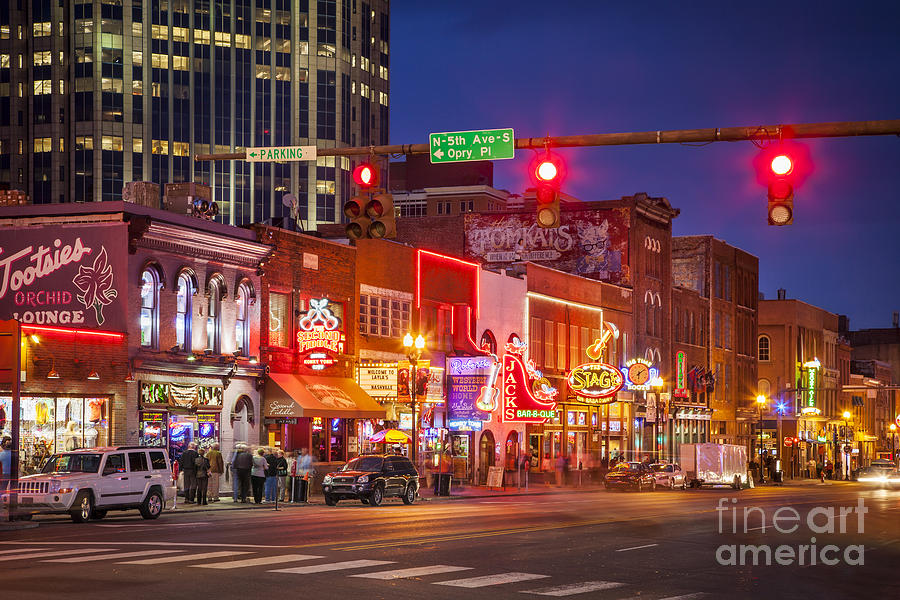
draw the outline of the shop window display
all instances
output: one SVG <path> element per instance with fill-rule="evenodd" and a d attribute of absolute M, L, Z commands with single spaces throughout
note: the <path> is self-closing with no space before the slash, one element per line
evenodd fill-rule
<path fill-rule="evenodd" d="M 108 444 L 107 398 L 21 396 L 20 402 L 20 446 L 21 474 L 37 473 L 51 454 Z M 11 435 L 11 397 L 0 397 L 0 435 Z"/>

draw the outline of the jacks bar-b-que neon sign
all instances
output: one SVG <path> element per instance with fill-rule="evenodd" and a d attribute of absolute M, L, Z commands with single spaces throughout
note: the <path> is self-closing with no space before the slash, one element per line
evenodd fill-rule
<path fill-rule="evenodd" d="M 503 358 L 502 411 L 502 421 L 509 422 L 542 423 L 547 419 L 555 416 L 557 390 L 535 369 L 533 363 L 524 358 L 525 343 L 515 339 L 506 345 L 506 352 Z"/>

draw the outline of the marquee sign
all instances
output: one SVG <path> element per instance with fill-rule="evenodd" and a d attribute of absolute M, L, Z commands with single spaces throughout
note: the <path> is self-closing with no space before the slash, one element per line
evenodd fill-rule
<path fill-rule="evenodd" d="M 625 388 L 630 391 L 647 391 L 651 389 L 651 382 L 658 377 L 658 369 L 652 366 L 651 362 L 642 358 L 634 358 L 627 361 L 622 371 L 625 378 Z"/>
<path fill-rule="evenodd" d="M 311 351 L 329 351 L 336 354 L 343 354 L 345 346 L 345 335 L 341 329 L 341 320 L 332 314 L 328 307 L 330 302 L 327 298 L 310 300 L 310 307 L 305 316 L 298 321 L 300 329 L 297 334 L 298 350 L 300 354 Z"/>
<path fill-rule="evenodd" d="M 526 344 L 515 337 L 512 342 L 507 343 L 503 362 L 502 407 L 501 418 L 505 422 L 543 423 L 547 419 L 555 416 L 557 390 L 551 386 L 541 373 L 535 369 L 533 361 L 524 359 Z"/>
<path fill-rule="evenodd" d="M 223 403 L 223 396 L 224 388 L 220 386 L 206 386 L 191 384 L 162 383 L 141 381 L 139 385 L 139 397 L 141 406 L 152 405 L 165 405 L 182 408 L 211 407 L 221 407 Z"/>
<path fill-rule="evenodd" d="M 585 350 L 589 358 L 597 362 L 583 364 L 573 368 L 568 377 L 568 386 L 581 402 L 592 404 L 605 404 L 615 401 L 615 395 L 623 387 L 624 381 L 622 373 L 615 367 L 599 360 L 605 349 L 607 341 L 612 337 L 618 337 L 618 331 L 612 324 L 608 324 L 601 336 Z"/>

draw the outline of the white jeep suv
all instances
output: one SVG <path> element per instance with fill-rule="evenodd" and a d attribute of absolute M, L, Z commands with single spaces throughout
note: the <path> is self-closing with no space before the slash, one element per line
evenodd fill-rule
<path fill-rule="evenodd" d="M 124 510 L 137 508 L 144 519 L 156 519 L 163 511 L 174 507 L 176 489 L 173 484 L 170 461 L 166 449 L 129 446 L 82 449 L 53 455 L 44 466 L 41 473 L 20 478 L 18 489 L 18 508 L 26 517 L 36 513 L 69 513 L 75 522 L 82 523 L 92 519 L 102 519 L 109 510 Z"/>

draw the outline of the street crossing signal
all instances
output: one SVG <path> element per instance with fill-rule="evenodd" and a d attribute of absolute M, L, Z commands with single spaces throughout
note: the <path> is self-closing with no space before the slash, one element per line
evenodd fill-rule
<path fill-rule="evenodd" d="M 559 194 L 565 171 L 564 163 L 559 156 L 553 154 L 549 152 L 539 154 L 530 167 L 530 176 L 536 190 L 536 220 L 539 227 L 544 228 L 557 228 L 560 224 L 560 209 Z"/>
<path fill-rule="evenodd" d="M 396 237 L 396 223 L 392 195 L 384 193 L 375 195 L 366 205 L 365 210 L 366 216 L 371 220 L 367 230 L 368 237 L 377 239 L 384 238 L 392 238 Z"/>

